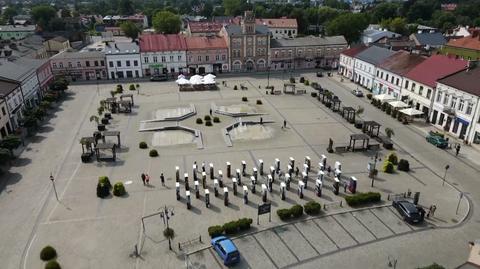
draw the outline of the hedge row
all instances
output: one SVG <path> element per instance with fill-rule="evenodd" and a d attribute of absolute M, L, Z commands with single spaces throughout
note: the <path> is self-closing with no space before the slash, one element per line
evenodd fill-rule
<path fill-rule="evenodd" d="M 290 219 L 293 218 L 298 218 L 302 216 L 303 214 L 303 207 L 300 205 L 295 205 L 288 209 L 279 209 L 277 210 L 277 214 L 281 220 L 285 221 Z"/>
<path fill-rule="evenodd" d="M 380 202 L 381 201 L 381 197 L 380 193 L 376 192 L 369 192 L 365 193 L 358 193 L 354 195 L 346 196 L 345 199 L 346 201 L 349 206 L 359 206 L 364 204 Z"/>
<path fill-rule="evenodd" d="M 221 225 L 209 226 L 208 231 L 209 235 L 213 238 L 221 235 L 225 233 L 225 234 L 230 235 L 237 233 L 240 231 L 244 231 L 250 229 L 251 225 L 254 221 L 250 218 L 242 218 L 235 221 L 231 221 Z"/>

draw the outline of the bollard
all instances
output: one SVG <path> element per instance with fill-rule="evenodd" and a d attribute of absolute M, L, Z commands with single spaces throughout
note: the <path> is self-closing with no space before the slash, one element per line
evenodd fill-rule
<path fill-rule="evenodd" d="M 175 183 L 176 189 L 176 197 L 177 201 L 180 200 L 180 183 L 178 182 Z"/>
<path fill-rule="evenodd" d="M 307 189 L 308 179 L 308 174 L 305 172 L 303 172 L 302 175 L 302 180 L 304 184 L 304 188 Z"/>
<path fill-rule="evenodd" d="M 325 173 L 323 171 L 319 171 L 317 174 L 317 179 L 321 181 L 323 183 Z"/>
<path fill-rule="evenodd" d="M 277 157 L 275 160 L 275 170 L 277 174 L 280 172 L 280 161 Z"/>
<path fill-rule="evenodd" d="M 242 160 L 241 164 L 242 162 L 242 175 L 245 176 L 246 174 L 246 162 Z"/>
<path fill-rule="evenodd" d="M 295 159 L 293 157 L 289 157 L 289 164 L 291 167 L 295 167 Z"/>
<path fill-rule="evenodd" d="M 227 206 L 229 205 L 228 190 L 227 186 L 226 188 L 225 186 L 223 190 L 224 192 L 224 205 Z"/>
<path fill-rule="evenodd" d="M 211 163 L 209 164 L 210 170 L 210 179 L 213 180 L 214 178 L 214 170 L 213 163 Z"/>
<path fill-rule="evenodd" d="M 286 174 L 285 177 L 286 190 L 290 190 L 290 188 L 291 176 L 288 174 Z"/>
<path fill-rule="evenodd" d="M 303 199 L 304 193 L 303 195 L 304 186 L 305 186 L 304 182 L 300 180 L 298 184 L 298 194 L 300 199 Z"/>
<path fill-rule="evenodd" d="M 341 170 L 342 168 L 341 167 L 341 163 L 338 161 L 336 161 L 335 164 L 335 169 Z"/>
<path fill-rule="evenodd" d="M 218 181 L 216 178 L 214 181 L 214 193 L 215 197 L 218 197 L 219 194 L 218 189 L 218 184 L 219 186 Z"/>
<path fill-rule="evenodd" d="M 205 190 L 206 188 L 206 172 L 202 172 L 202 186 Z"/>
<path fill-rule="evenodd" d="M 233 186 L 233 193 L 235 197 L 237 194 L 237 180 L 236 178 L 232 178 Z"/>
<path fill-rule="evenodd" d="M 285 194 L 286 184 L 283 182 L 280 183 L 280 184 L 281 200 L 285 200 Z"/>
<path fill-rule="evenodd" d="M 200 197 L 199 182 L 197 181 L 195 181 L 194 184 L 195 195 L 198 200 Z"/>
<path fill-rule="evenodd" d="M 339 193 L 339 189 L 340 181 L 336 176 L 334 179 L 333 186 L 333 190 L 335 195 L 338 195 Z"/>
<path fill-rule="evenodd" d="M 326 167 L 327 163 L 327 157 L 326 156 L 322 154 L 321 157 L 321 162 L 324 168 Z"/>
<path fill-rule="evenodd" d="M 350 179 L 350 181 L 348 187 L 349 191 L 353 194 L 357 193 L 356 192 L 357 186 L 357 181 L 356 177 L 352 176 Z"/>
<path fill-rule="evenodd" d="M 180 171 L 178 166 L 174 167 L 176 168 L 176 182 L 179 182 L 180 175 Z"/>
<path fill-rule="evenodd" d="M 189 185 L 188 177 L 188 173 L 184 173 L 184 177 L 185 187 L 186 190 L 190 190 Z"/>
<path fill-rule="evenodd" d="M 248 204 L 248 190 L 247 186 L 243 186 L 243 196 L 244 204 Z"/>
<path fill-rule="evenodd" d="M 192 170 L 193 177 L 194 181 L 197 181 L 198 180 L 197 175 L 197 166 L 198 165 L 194 164 Z"/>
<path fill-rule="evenodd" d="M 188 209 L 192 208 L 191 207 L 191 204 L 190 191 L 186 191 L 187 208 Z"/>
<path fill-rule="evenodd" d="M 322 193 L 322 181 L 319 179 L 316 180 L 315 192 L 318 197 L 321 197 Z"/>
<path fill-rule="evenodd" d="M 241 182 L 241 178 L 240 169 L 236 169 L 236 177 L 239 181 L 239 184 Z"/>
<path fill-rule="evenodd" d="M 311 167 L 311 158 L 309 156 L 305 156 L 305 164 L 309 165 L 307 166 L 310 167 Z"/>
<path fill-rule="evenodd" d="M 231 164 L 230 162 L 226 162 L 227 170 L 227 177 L 230 178 L 231 178 Z"/>
<path fill-rule="evenodd" d="M 222 170 L 218 170 L 218 179 L 220 188 L 223 188 L 223 174 Z"/>
<path fill-rule="evenodd" d="M 210 194 L 208 189 L 206 189 L 204 190 L 205 194 L 205 203 L 207 208 L 211 207 L 210 206 L 210 198 L 209 196 Z"/>
<path fill-rule="evenodd" d="M 258 178 L 258 172 L 256 167 L 253 167 L 253 175 L 257 181 Z"/>
<path fill-rule="evenodd" d="M 252 175 L 251 177 L 251 187 L 252 193 L 256 193 L 256 180 Z"/>
<path fill-rule="evenodd" d="M 267 186 L 264 184 L 261 185 L 262 191 L 262 200 L 265 204 L 267 201 Z"/>
<path fill-rule="evenodd" d="M 270 192 L 272 192 L 273 179 L 271 175 L 268 175 L 267 180 L 268 185 L 267 185 L 269 193 Z"/>
<path fill-rule="evenodd" d="M 272 181 L 274 181 L 275 173 L 275 168 L 272 166 L 270 166 L 270 176 L 272 177 Z"/>
<path fill-rule="evenodd" d="M 340 169 L 336 169 L 334 172 L 335 177 L 339 178 L 340 180 L 341 178 L 342 171 Z"/>
<path fill-rule="evenodd" d="M 260 175 L 263 176 L 264 174 L 263 167 L 264 169 L 263 160 L 261 159 L 259 159 L 259 165 Z"/>
<path fill-rule="evenodd" d="M 420 194 L 420 192 L 415 192 L 414 194 L 413 203 L 416 205 L 418 205 Z"/>

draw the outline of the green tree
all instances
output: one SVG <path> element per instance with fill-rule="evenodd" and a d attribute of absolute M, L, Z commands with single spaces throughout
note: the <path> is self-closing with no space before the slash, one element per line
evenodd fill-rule
<path fill-rule="evenodd" d="M 56 10 L 52 7 L 48 5 L 41 5 L 33 7 L 30 13 L 35 22 L 43 29 L 47 29 L 49 26 L 49 22 L 54 18 L 56 18 Z"/>
<path fill-rule="evenodd" d="M 385 3 L 381 3 L 374 7 L 374 8 L 371 12 L 372 16 L 371 21 L 373 23 L 379 23 L 384 20 L 391 19 L 399 16 L 400 14 L 400 6 L 398 3 L 384 2 Z"/>
<path fill-rule="evenodd" d="M 47 29 L 50 31 L 61 31 L 66 30 L 65 26 L 67 26 L 62 18 L 52 18 L 49 22 L 47 26 Z"/>
<path fill-rule="evenodd" d="M 358 41 L 360 37 L 362 32 L 368 25 L 367 19 L 363 14 L 359 13 L 354 14 L 352 13 L 347 13 L 340 15 L 330 22 L 328 23 L 327 27 L 327 31 L 328 35 L 343 35 L 349 43 Z"/>
<path fill-rule="evenodd" d="M 181 23 L 180 17 L 168 11 L 159 11 L 161 12 L 156 13 L 153 18 L 153 26 L 156 31 L 157 32 L 167 34 L 175 34 L 179 32 L 180 31 Z"/>
<path fill-rule="evenodd" d="M 223 6 L 225 10 L 225 15 L 230 16 L 234 16 L 241 15 L 241 13 L 245 10 L 243 9 L 246 3 L 245 0 L 223 0 Z"/>
<path fill-rule="evenodd" d="M 381 22 L 381 26 L 393 32 L 401 34 L 405 34 L 408 32 L 407 29 L 407 23 L 405 18 L 397 17 L 398 18 L 384 20 Z"/>
<path fill-rule="evenodd" d="M 61 10 L 61 17 L 64 18 L 72 17 L 71 11 L 69 9 L 65 8 Z"/>
<path fill-rule="evenodd" d="M 2 16 L 5 21 L 7 21 L 7 22 L 12 20 L 14 16 L 18 15 L 17 9 L 15 7 L 9 6 L 3 12 Z"/>
<path fill-rule="evenodd" d="M 125 35 L 133 40 L 137 39 L 140 32 L 141 31 L 138 26 L 134 23 L 130 21 L 126 21 L 128 22 L 125 22 L 120 25 L 121 29 L 125 34 Z"/>
<path fill-rule="evenodd" d="M 407 13 L 407 17 L 409 21 L 409 22 L 426 21 L 430 20 L 433 13 L 435 9 L 435 3 L 434 3 L 430 1 L 422 0 L 424 1 L 415 1 L 410 7 Z"/>
<path fill-rule="evenodd" d="M 212 2 L 207 0 L 204 4 L 201 12 L 200 13 L 201 15 L 206 17 L 209 18 L 212 16 L 212 11 L 213 13 L 214 6 Z"/>
<path fill-rule="evenodd" d="M 13 135 L 7 135 L 7 136 L 3 138 L 4 139 L 0 141 L 0 148 L 4 148 L 8 150 L 9 150 L 11 158 L 12 156 L 13 158 L 13 150 L 19 147 L 22 143 L 22 142 L 19 136 Z"/>
<path fill-rule="evenodd" d="M 432 22 L 434 26 L 442 30 L 443 31 L 445 31 L 449 29 L 456 24 L 456 20 L 457 20 L 454 14 L 450 12 L 440 11 L 442 10 L 438 10 L 433 13 L 432 18 Z"/>
<path fill-rule="evenodd" d="M 332 0 L 325 0 L 324 2 L 324 6 L 330 7 L 336 9 L 342 9 L 347 10 L 351 7 L 349 5 L 346 1 Z"/>
<path fill-rule="evenodd" d="M 62 92 L 62 93 L 67 89 L 69 84 L 67 80 L 65 78 L 61 77 L 56 77 L 54 81 L 50 86 L 50 90 L 58 92 Z"/>
<path fill-rule="evenodd" d="M 308 26 L 308 22 L 306 18 L 304 9 L 300 8 L 294 8 L 289 15 L 289 17 L 294 18 L 297 20 L 298 27 L 298 31 L 301 33 L 306 33 Z"/>
<path fill-rule="evenodd" d="M 135 11 L 133 4 L 131 0 L 120 0 L 118 4 L 118 13 L 121 15 L 132 15 L 136 12 Z"/>

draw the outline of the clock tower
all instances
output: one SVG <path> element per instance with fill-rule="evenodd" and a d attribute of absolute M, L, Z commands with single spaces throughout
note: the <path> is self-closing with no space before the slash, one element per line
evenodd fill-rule
<path fill-rule="evenodd" d="M 256 25 L 255 17 L 252 11 L 245 11 L 244 16 L 242 19 L 241 24 L 243 34 L 255 34 L 255 23 Z"/>

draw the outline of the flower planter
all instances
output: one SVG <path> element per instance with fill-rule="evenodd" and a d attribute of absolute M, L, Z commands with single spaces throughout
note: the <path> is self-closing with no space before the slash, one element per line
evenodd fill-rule
<path fill-rule="evenodd" d="M 91 161 L 91 154 L 87 153 L 83 153 L 81 156 L 81 160 L 83 163 L 87 163 Z"/>
<path fill-rule="evenodd" d="M 108 124 L 109 124 L 109 119 L 107 118 L 102 118 L 101 121 L 101 123 L 105 125 Z"/>
<path fill-rule="evenodd" d="M 104 117 L 110 120 L 111 118 L 112 120 L 112 116 L 111 113 L 106 113 L 105 112 Z"/>
<path fill-rule="evenodd" d="M 105 131 L 106 129 L 105 125 L 103 124 L 99 124 L 97 127 L 98 131 Z"/>

